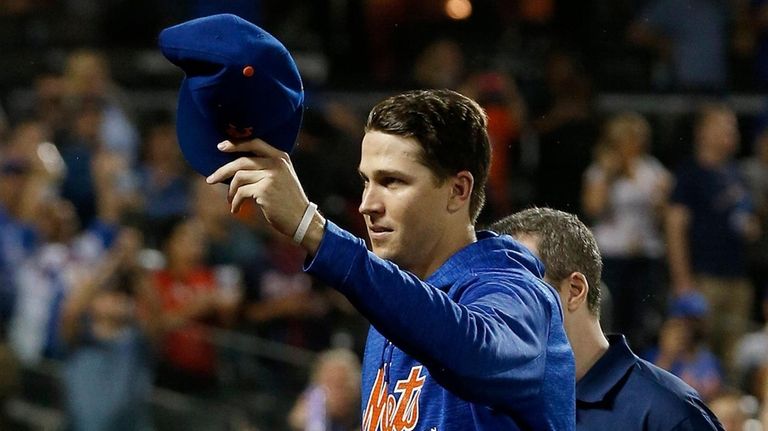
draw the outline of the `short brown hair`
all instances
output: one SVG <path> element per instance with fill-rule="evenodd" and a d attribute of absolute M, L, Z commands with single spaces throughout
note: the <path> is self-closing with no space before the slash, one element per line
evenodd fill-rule
<path fill-rule="evenodd" d="M 538 240 L 538 251 L 546 272 L 551 279 L 561 281 L 575 271 L 584 274 L 590 287 L 588 292 L 587 301 L 588 308 L 593 315 L 599 316 L 601 293 L 600 284 L 603 263 L 595 238 L 587 226 L 572 214 L 549 208 L 531 208 L 513 214 L 494 223 L 489 229 L 512 236 L 529 235 Z"/>
<path fill-rule="evenodd" d="M 420 162 L 429 168 L 440 184 L 452 175 L 465 170 L 470 172 L 475 180 L 470 201 L 470 217 L 474 224 L 485 203 L 485 185 L 487 180 L 491 155 L 490 143 L 487 131 L 487 117 L 483 109 L 474 101 L 454 91 L 448 90 L 414 90 L 390 97 L 377 104 L 370 112 L 365 128 L 365 133 L 375 131 L 398 136 L 414 138 L 421 146 L 423 150 Z"/>

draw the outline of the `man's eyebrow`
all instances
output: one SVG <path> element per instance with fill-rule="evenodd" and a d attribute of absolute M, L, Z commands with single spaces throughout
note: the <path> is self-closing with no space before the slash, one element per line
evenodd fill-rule
<path fill-rule="evenodd" d="M 377 177 L 405 177 L 409 176 L 408 174 L 402 171 L 397 170 L 393 170 L 384 169 L 380 170 L 375 170 L 372 174 Z"/>

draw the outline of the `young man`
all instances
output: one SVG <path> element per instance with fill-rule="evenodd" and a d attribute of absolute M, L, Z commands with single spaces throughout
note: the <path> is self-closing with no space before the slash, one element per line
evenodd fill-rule
<path fill-rule="evenodd" d="M 683 431 L 722 430 L 722 426 L 693 389 L 675 376 L 637 357 L 630 349 L 623 335 L 604 336 L 599 321 L 600 297 L 601 257 L 595 239 L 587 227 L 574 215 L 547 208 L 533 208 L 513 214 L 493 224 L 491 229 L 515 237 L 542 260 L 546 269 L 545 280 L 557 289 L 563 306 L 566 332 L 574 352 L 576 363 L 576 404 L 577 408 L 576 429 L 581 431 L 613 429 L 610 424 L 620 424 L 621 430 L 666 430 Z"/>
<path fill-rule="evenodd" d="M 368 117 L 359 168 L 365 186 L 359 210 L 365 219 L 372 248 L 317 213 L 304 194 L 287 155 L 258 140 L 235 143 L 226 140 L 219 147 L 224 152 L 252 152 L 255 156 L 238 158 L 215 171 L 207 180 L 211 184 L 229 179 L 232 210 L 237 211 L 245 200 L 254 198 L 271 225 L 303 246 L 309 254 L 306 270 L 343 293 L 372 324 L 364 356 L 362 382 L 363 430 L 440 430 L 574 430 L 574 359 L 564 332 L 557 296 L 540 278 L 543 271 L 539 261 L 511 238 L 488 233 L 475 233 L 474 224 L 484 202 L 483 190 L 491 160 L 486 116 L 477 103 L 451 90 L 410 91 L 387 99 L 375 106 Z"/>
<path fill-rule="evenodd" d="M 747 187 L 734 160 L 740 142 L 737 116 L 732 109 L 725 105 L 714 104 L 702 106 L 694 125 L 694 151 L 692 157 L 681 163 L 675 173 L 675 182 L 665 220 L 668 246 L 668 260 L 673 292 L 678 295 L 697 290 L 705 296 L 711 308 L 709 330 L 714 350 L 731 375 L 735 342 L 749 330 L 754 293 L 754 289 L 749 280 L 747 270 L 747 245 L 760 237 L 759 223 L 754 213 L 754 206 Z"/>

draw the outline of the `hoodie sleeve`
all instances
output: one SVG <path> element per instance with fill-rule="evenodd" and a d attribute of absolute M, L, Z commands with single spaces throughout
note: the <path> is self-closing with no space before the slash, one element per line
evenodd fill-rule
<path fill-rule="evenodd" d="M 444 292 L 368 251 L 363 241 L 340 229 L 329 221 L 321 244 L 314 258 L 304 270 L 334 287 L 346 296 L 380 333 L 401 349 L 427 366 L 432 376 L 445 387 L 468 399 L 501 408 L 527 401 L 539 391 L 543 378 L 551 309 L 535 278 L 503 269 L 493 277 L 469 276 L 459 303 L 454 301 Z"/>

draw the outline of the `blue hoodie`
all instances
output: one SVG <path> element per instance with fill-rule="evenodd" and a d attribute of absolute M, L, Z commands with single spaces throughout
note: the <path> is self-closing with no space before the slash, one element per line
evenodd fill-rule
<path fill-rule="evenodd" d="M 575 378 L 574 359 L 563 328 L 562 312 L 556 292 L 542 281 L 543 265 L 526 249 L 508 236 L 498 236 L 490 232 L 478 232 L 478 241 L 458 251 L 425 281 L 368 251 L 364 242 L 328 221 L 323 239 L 316 254 L 305 270 L 342 292 L 372 324 L 363 361 L 362 389 L 363 431 L 390 431 L 545 430 L 572 431 L 575 426 Z"/>

